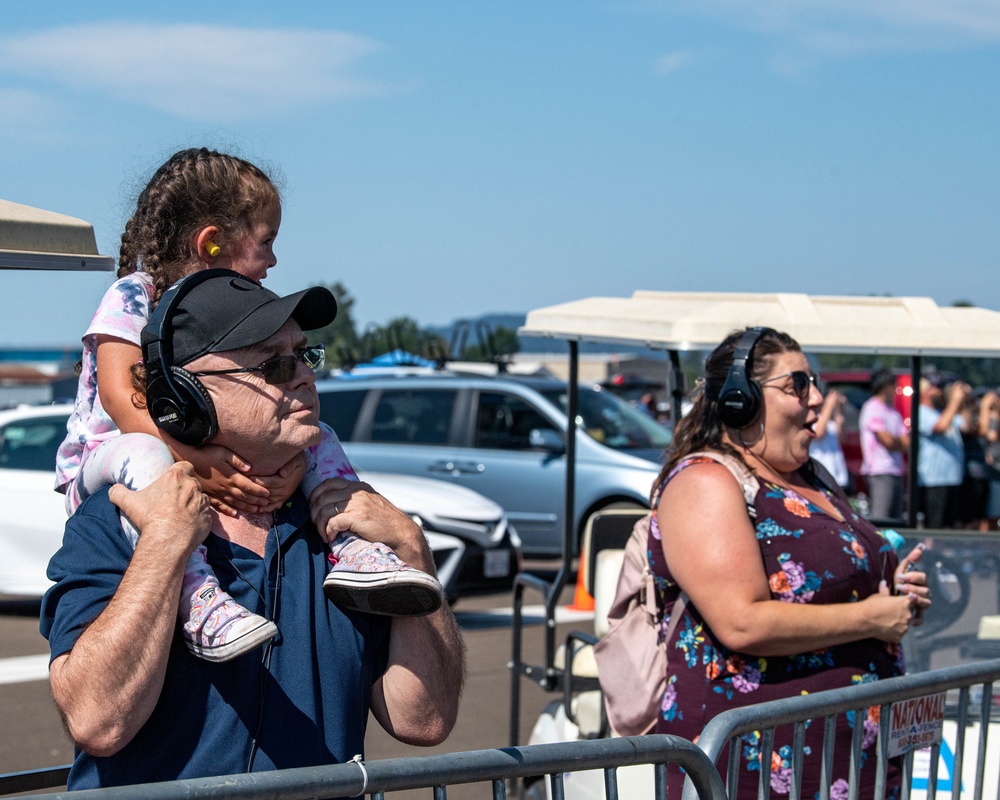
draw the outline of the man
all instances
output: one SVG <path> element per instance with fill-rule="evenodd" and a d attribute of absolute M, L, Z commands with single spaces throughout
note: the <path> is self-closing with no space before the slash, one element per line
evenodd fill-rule
<path fill-rule="evenodd" d="M 63 548 L 53 557 L 48 574 L 57 582 L 43 600 L 41 629 L 52 647 L 50 674 L 53 697 L 78 748 L 68 787 L 76 789 L 342 762 L 362 753 L 369 710 L 389 733 L 408 744 L 439 744 L 453 728 L 464 672 L 464 649 L 454 619 L 446 606 L 428 616 L 387 618 L 343 611 L 325 599 L 326 552 L 316 527 L 382 541 L 412 565 L 433 575 L 434 563 L 420 527 L 365 484 L 330 478 L 313 493 L 310 506 L 299 491 L 275 514 L 224 516 L 213 512 L 188 463 L 180 463 L 146 489 L 132 493 L 119 484 L 89 498 L 68 522 Z M 306 363 L 304 331 L 328 325 L 337 312 L 333 295 L 319 287 L 282 298 L 233 272 L 196 273 L 192 288 L 169 305 L 162 321 L 165 372 L 190 392 L 193 405 L 166 411 L 154 391 L 152 363 L 148 401 L 168 422 L 192 418 L 218 430 L 210 440 L 242 455 L 259 475 L 272 474 L 320 438 L 315 376 Z M 204 541 L 220 583 L 238 602 L 275 622 L 280 634 L 264 648 L 222 664 L 192 658 L 176 630 L 182 573 L 189 554 Z M 133 553 L 120 528 L 119 507 L 141 533 Z"/>
<path fill-rule="evenodd" d="M 903 454 L 910 446 L 909 436 L 902 417 L 893 406 L 895 391 L 895 377 L 889 369 L 880 369 L 872 375 L 870 386 L 872 395 L 862 406 L 859 417 L 860 438 L 862 454 L 861 474 L 865 476 L 868 484 L 870 501 L 869 514 L 872 519 L 879 520 L 896 519 L 903 516 L 903 481 L 904 469 Z"/>
<path fill-rule="evenodd" d="M 920 507 L 924 514 L 924 526 L 932 529 L 952 526 L 956 522 L 958 492 L 964 477 L 965 457 L 962 433 L 965 422 L 958 412 L 972 389 L 966 384 L 941 373 L 934 373 L 920 380 L 920 401 L 918 475 L 921 499 Z M 946 399 L 945 388 L 949 386 Z"/>

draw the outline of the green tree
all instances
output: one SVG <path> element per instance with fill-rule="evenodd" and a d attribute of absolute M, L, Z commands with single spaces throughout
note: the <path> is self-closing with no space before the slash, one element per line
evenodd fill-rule
<path fill-rule="evenodd" d="M 369 360 L 384 353 L 399 350 L 421 357 L 435 359 L 442 357 L 448 347 L 441 337 L 429 329 L 422 329 L 415 320 L 409 317 L 399 317 L 391 320 L 384 326 L 373 324 L 366 329 L 360 341 L 361 360 Z"/>
<path fill-rule="evenodd" d="M 473 335 L 473 341 L 465 346 L 460 354 L 453 354 L 465 361 L 489 361 L 514 355 L 520 350 L 520 344 L 516 332 L 512 329 L 501 326 L 491 330 L 487 328 L 481 329 L 477 335 Z"/>
<path fill-rule="evenodd" d="M 337 299 L 338 307 L 337 316 L 331 324 L 321 329 L 307 332 L 309 344 L 325 343 L 327 350 L 327 366 L 332 367 L 341 367 L 345 361 L 357 359 L 358 340 L 353 313 L 355 300 L 345 286 L 339 281 L 327 286 Z"/>

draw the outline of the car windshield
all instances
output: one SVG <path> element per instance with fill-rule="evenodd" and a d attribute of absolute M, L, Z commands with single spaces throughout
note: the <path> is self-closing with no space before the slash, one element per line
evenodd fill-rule
<path fill-rule="evenodd" d="M 672 436 L 668 429 L 621 399 L 597 387 L 580 387 L 577 425 L 596 441 L 611 448 L 622 450 L 645 448 L 663 449 L 671 444 Z M 567 408 L 567 394 L 565 390 L 555 389 L 541 392 L 547 399 L 565 412 Z"/>

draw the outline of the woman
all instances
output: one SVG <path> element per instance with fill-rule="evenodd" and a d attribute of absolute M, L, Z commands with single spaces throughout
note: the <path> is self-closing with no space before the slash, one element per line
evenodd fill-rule
<path fill-rule="evenodd" d="M 821 484 L 809 467 L 809 452 L 823 400 L 804 354 L 791 337 L 766 328 L 732 333 L 708 358 L 703 391 L 679 427 L 667 461 L 653 487 L 649 555 L 668 623 L 674 602 L 683 591 L 688 597 L 668 644 L 667 686 L 656 731 L 695 739 L 712 716 L 730 708 L 901 675 L 899 641 L 930 601 L 923 573 L 902 571 L 891 544 L 832 488 Z M 770 758 L 772 795 L 789 794 L 791 730 L 778 729 Z M 802 796 L 808 798 L 818 791 L 822 725 L 808 727 Z M 740 774 L 740 797 L 756 797 L 760 758 L 758 738 L 745 736 Z M 846 793 L 850 734 L 854 718 L 839 720 L 832 794 Z M 756 477 L 758 488 L 751 502 L 729 468 L 696 454 L 707 449 L 729 455 Z M 869 767 L 862 772 L 862 798 L 873 790 L 876 722 L 866 718 L 864 744 Z M 679 798 L 684 776 L 672 770 L 669 796 Z"/>

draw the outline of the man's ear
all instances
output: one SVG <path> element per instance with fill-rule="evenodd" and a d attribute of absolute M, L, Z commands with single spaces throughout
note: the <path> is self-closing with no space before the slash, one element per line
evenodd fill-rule
<path fill-rule="evenodd" d="M 199 230 L 195 238 L 195 250 L 198 260 L 203 262 L 210 266 L 214 265 L 217 258 L 221 255 L 222 251 L 216 240 L 221 232 L 217 226 L 211 225 Z"/>

